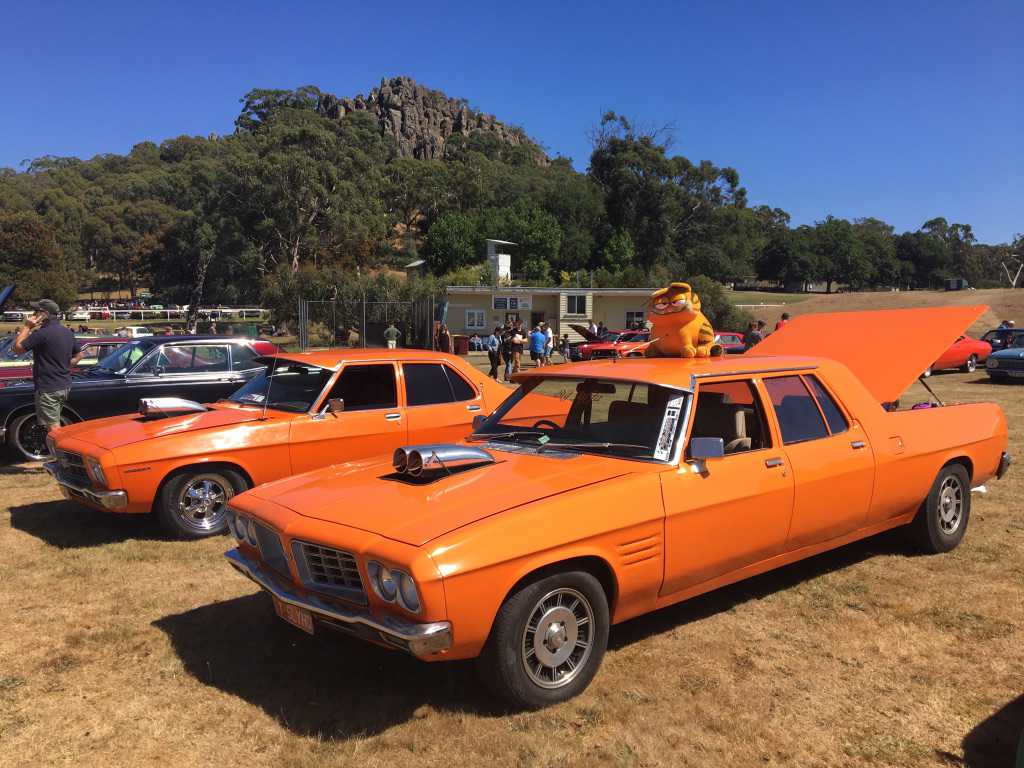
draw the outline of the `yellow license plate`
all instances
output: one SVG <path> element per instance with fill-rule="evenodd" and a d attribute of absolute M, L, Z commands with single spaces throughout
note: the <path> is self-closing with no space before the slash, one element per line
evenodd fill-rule
<path fill-rule="evenodd" d="M 301 629 L 309 634 L 314 634 L 314 627 L 313 616 L 311 612 L 307 610 L 291 604 L 284 602 L 272 595 L 273 602 L 275 610 L 279 617 L 296 627 Z"/>

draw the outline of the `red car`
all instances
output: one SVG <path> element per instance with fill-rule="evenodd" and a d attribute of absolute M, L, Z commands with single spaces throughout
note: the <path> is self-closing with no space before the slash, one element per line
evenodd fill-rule
<path fill-rule="evenodd" d="M 596 359 L 620 357 L 643 356 L 643 350 L 647 347 L 650 340 L 650 332 L 646 330 L 638 330 L 636 331 L 628 331 L 612 332 L 601 341 L 582 345 L 586 347 L 584 359 Z"/>
<path fill-rule="evenodd" d="M 978 364 L 984 364 L 992 351 L 992 347 L 988 342 L 975 339 L 966 335 L 961 335 L 952 345 L 949 349 L 924 372 L 924 376 L 929 376 L 933 371 L 952 369 L 959 369 L 965 372 L 974 372 Z"/>
<path fill-rule="evenodd" d="M 742 333 L 727 331 L 721 331 L 716 334 L 715 342 L 722 347 L 724 353 L 729 354 L 742 354 L 745 350 L 744 337 Z"/>
<path fill-rule="evenodd" d="M 30 351 L 16 356 L 13 351 L 13 343 L 6 343 L 0 349 L 0 388 L 10 382 L 32 378 L 32 356 Z M 127 341 L 124 337 L 116 336 L 112 337 L 80 338 L 84 355 L 75 370 L 79 372 L 94 364 L 111 353 Z"/>
<path fill-rule="evenodd" d="M 572 360 L 590 360 L 595 349 L 599 350 L 597 357 L 612 357 L 619 356 L 615 345 L 619 343 L 632 342 L 638 342 L 637 346 L 641 346 L 649 340 L 649 330 L 607 330 L 599 336 L 591 332 L 587 326 L 575 324 L 569 325 L 584 337 L 585 341 L 576 345 L 573 350 Z"/>

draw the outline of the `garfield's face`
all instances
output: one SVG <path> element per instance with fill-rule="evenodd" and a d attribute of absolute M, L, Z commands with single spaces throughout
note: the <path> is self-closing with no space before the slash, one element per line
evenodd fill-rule
<path fill-rule="evenodd" d="M 651 300 L 651 307 L 654 314 L 664 315 L 682 312 L 692 312 L 700 308 L 699 300 L 694 295 L 689 285 L 682 283 L 678 283 L 654 293 Z"/>

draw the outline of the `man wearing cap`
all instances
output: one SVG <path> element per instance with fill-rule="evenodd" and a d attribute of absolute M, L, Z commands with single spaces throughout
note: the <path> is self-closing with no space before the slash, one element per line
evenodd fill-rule
<path fill-rule="evenodd" d="M 70 329 L 62 325 L 59 319 L 60 308 L 53 300 L 45 299 L 30 304 L 35 311 L 18 332 L 14 345 L 14 351 L 18 354 L 31 350 L 33 354 L 33 380 L 35 388 L 35 407 L 37 423 L 47 432 L 60 424 L 61 409 L 67 399 L 71 384 L 71 368 L 78 363 L 82 355 L 82 347 Z"/>

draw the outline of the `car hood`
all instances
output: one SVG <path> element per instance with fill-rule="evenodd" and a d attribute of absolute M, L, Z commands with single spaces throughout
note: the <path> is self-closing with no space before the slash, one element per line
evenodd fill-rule
<path fill-rule="evenodd" d="M 207 430 L 229 428 L 242 423 L 260 420 L 260 409 L 227 407 L 213 405 L 208 411 L 168 417 L 143 417 L 139 413 L 85 421 L 67 426 L 54 433 L 55 437 L 70 437 L 109 450 L 151 439 Z"/>
<path fill-rule="evenodd" d="M 829 358 L 840 362 L 852 371 L 879 402 L 892 402 L 901 396 L 989 307 L 981 305 L 928 308 L 806 314 L 792 319 L 781 329 L 771 334 L 753 348 L 756 356 L 796 355 Z M 909 342 L 900 345 L 898 354 L 892 354 L 890 347 L 897 339 Z"/>
<path fill-rule="evenodd" d="M 257 487 L 246 494 L 274 502 L 303 516 L 356 528 L 418 547 L 448 532 L 510 509 L 585 486 L 607 481 L 630 473 L 637 466 L 632 462 L 589 455 L 540 455 L 493 451 L 495 463 L 462 470 L 428 483 L 410 482 L 395 474 L 389 461 L 379 460 L 335 465 Z"/>
<path fill-rule="evenodd" d="M 1024 347 L 1014 347 L 993 351 L 990 357 L 996 359 L 1024 359 Z"/>

